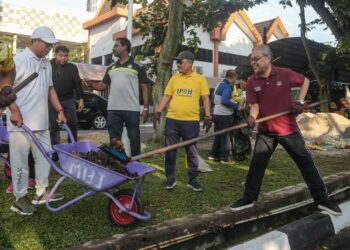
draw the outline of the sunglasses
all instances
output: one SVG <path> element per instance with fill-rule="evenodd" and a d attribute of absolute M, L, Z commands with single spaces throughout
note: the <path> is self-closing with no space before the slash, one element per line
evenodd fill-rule
<path fill-rule="evenodd" d="M 55 44 L 48 43 L 40 39 L 38 40 L 45 44 L 46 47 L 53 47 Z"/>
<path fill-rule="evenodd" d="M 263 55 L 259 57 L 256 57 L 250 58 L 250 62 L 257 62 L 261 59 L 267 55 Z"/>

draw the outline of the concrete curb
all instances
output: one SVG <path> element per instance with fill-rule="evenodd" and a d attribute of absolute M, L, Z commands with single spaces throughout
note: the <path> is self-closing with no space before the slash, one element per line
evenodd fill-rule
<path fill-rule="evenodd" d="M 264 194 L 253 208 L 244 210 L 234 213 L 230 211 L 229 207 L 224 207 L 211 213 L 192 215 L 137 229 L 126 234 L 119 234 L 103 239 L 85 242 L 81 245 L 69 249 L 151 249 L 169 247 L 177 247 L 178 244 L 191 244 L 197 241 L 198 244 L 202 244 L 207 239 L 213 248 L 214 247 L 236 238 L 237 235 L 226 233 L 224 231 L 231 231 L 249 222 L 283 212 L 283 211 L 290 210 L 312 203 L 310 199 L 309 192 L 305 184 L 303 183 Z M 342 189 L 345 196 L 350 197 L 350 171 L 328 176 L 324 178 L 328 191 L 332 193 Z M 236 233 L 240 234 L 248 234 L 248 228 Z M 282 235 L 279 241 L 284 242 L 288 237 Z M 265 225 L 261 229 L 267 231 L 270 225 Z M 181 249 L 194 249 L 192 244 L 191 247 Z M 270 248 L 273 249 L 284 249 L 282 248 Z M 215 239 L 209 237 L 212 235 Z"/>
<path fill-rule="evenodd" d="M 342 216 L 334 216 L 324 212 L 320 213 L 316 213 L 281 227 L 275 230 L 244 243 L 229 248 L 229 250 L 291 250 L 296 249 L 300 250 L 307 249 L 312 249 L 316 243 L 335 235 L 343 229 L 350 226 L 350 201 L 349 201 L 339 205 L 343 212 Z"/>

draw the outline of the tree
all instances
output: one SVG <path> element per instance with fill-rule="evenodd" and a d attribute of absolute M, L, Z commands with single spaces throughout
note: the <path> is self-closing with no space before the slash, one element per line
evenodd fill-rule
<path fill-rule="evenodd" d="M 264 2 L 266 0 L 201 0 L 193 1 L 173 0 L 169 1 L 165 0 L 155 0 L 150 4 L 145 0 L 134 1 L 142 5 L 143 9 L 139 12 L 137 17 L 134 21 L 134 27 L 140 30 L 142 38 L 146 40 L 142 48 L 143 55 L 151 62 L 147 65 L 150 73 L 156 75 L 157 79 L 153 89 L 153 101 L 156 105 L 163 94 L 166 85 L 171 76 L 172 64 L 172 59 L 179 50 L 181 44 L 185 42 L 195 53 L 201 42 L 197 35 L 195 28 L 199 27 L 208 32 L 212 31 L 217 27 L 223 26 L 230 15 L 236 11 L 250 8 L 257 4 Z M 128 0 L 113 0 L 111 4 L 127 4 Z M 161 135 L 162 126 L 159 126 L 158 130 L 154 135 Z M 189 38 L 185 41 L 185 33 L 189 34 Z"/>
<path fill-rule="evenodd" d="M 346 0 L 296 0 L 297 4 L 300 6 L 301 28 L 301 36 L 308 58 L 310 68 L 319 84 L 320 90 L 320 99 L 330 99 L 330 88 L 329 84 L 332 79 L 334 69 L 339 59 L 350 54 L 350 1 Z M 322 23 L 326 24 L 336 38 L 337 42 L 336 49 L 330 49 L 320 55 L 321 59 L 316 64 L 314 57 L 313 59 L 306 42 L 306 32 L 313 24 L 322 24 Z M 317 19 L 308 24 L 306 23 L 304 10 L 306 6 L 311 6 L 322 19 Z M 281 0 L 280 3 L 291 6 L 291 0 Z M 321 106 L 321 111 L 328 111 L 329 109 L 327 104 L 325 104 Z"/>
<path fill-rule="evenodd" d="M 83 43 L 71 51 L 70 50 L 69 57 L 69 61 L 74 62 L 84 62 L 86 61 L 86 57 L 87 53 L 86 54 L 87 48 L 87 43 Z"/>

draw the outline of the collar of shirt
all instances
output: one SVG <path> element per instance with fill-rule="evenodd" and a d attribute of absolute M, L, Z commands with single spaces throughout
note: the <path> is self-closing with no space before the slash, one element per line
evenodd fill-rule
<path fill-rule="evenodd" d="M 276 67 L 272 66 L 271 65 L 271 70 L 270 74 L 267 78 L 271 77 L 272 76 L 277 74 L 277 70 Z M 255 74 L 254 75 L 254 79 L 266 79 L 266 78 L 259 76 L 261 75 Z"/>
<path fill-rule="evenodd" d="M 179 72 L 177 73 L 182 77 L 192 77 L 196 76 L 197 72 L 193 70 L 192 70 L 191 74 L 185 75 Z"/>
<path fill-rule="evenodd" d="M 23 52 L 26 53 L 29 58 L 33 58 L 39 61 L 43 58 L 39 58 L 36 54 L 35 56 L 34 52 L 28 47 L 27 46 Z"/>
<path fill-rule="evenodd" d="M 134 60 L 132 56 L 130 56 L 127 61 L 126 61 L 122 64 L 120 63 L 120 59 L 119 59 L 115 62 L 115 66 L 121 66 L 129 64 L 133 62 Z"/>

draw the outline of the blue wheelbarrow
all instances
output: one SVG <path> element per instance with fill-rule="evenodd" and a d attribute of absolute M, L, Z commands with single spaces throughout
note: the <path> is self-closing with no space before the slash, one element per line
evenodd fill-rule
<path fill-rule="evenodd" d="M 131 162 L 124 166 L 127 172 L 136 177 L 130 177 L 102 166 L 86 160 L 72 154 L 72 151 L 85 154 L 91 151 L 96 152 L 100 150 L 97 145 L 87 142 L 75 142 L 72 132 L 66 124 L 62 124 L 66 130 L 72 143 L 55 145 L 53 151 L 46 151 L 42 145 L 34 134 L 24 123 L 21 127 L 29 134 L 44 156 L 57 173 L 59 173 L 61 176 L 51 190 L 45 204 L 49 210 L 53 212 L 58 212 L 85 198 L 87 198 L 97 193 L 101 193 L 110 198 L 108 209 L 110 219 L 116 224 L 122 226 L 130 226 L 139 220 L 142 221 L 149 220 L 151 217 L 150 213 L 144 210 L 141 201 L 145 177 L 146 175 L 155 171 L 155 169 L 136 161 Z M 82 194 L 58 207 L 51 207 L 49 201 L 59 187 L 67 178 L 82 185 Z M 119 190 L 113 194 L 107 190 L 109 190 L 129 181 L 134 181 L 134 186 L 133 190 L 129 189 Z M 55 151 L 58 155 L 60 167 L 55 164 L 51 157 Z"/>

